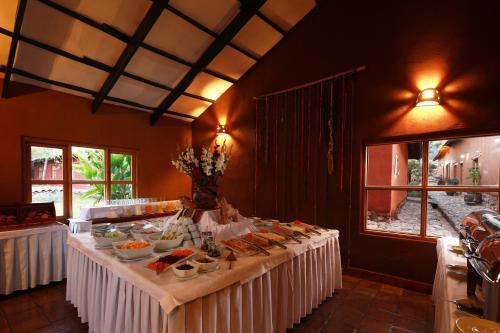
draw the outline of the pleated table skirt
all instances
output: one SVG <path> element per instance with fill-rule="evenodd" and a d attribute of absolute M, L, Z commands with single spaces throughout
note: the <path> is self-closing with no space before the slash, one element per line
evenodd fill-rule
<path fill-rule="evenodd" d="M 162 332 L 179 333 L 188 332 L 221 333 L 254 332 L 258 333 L 285 332 L 286 328 L 290 328 L 313 310 L 326 298 L 333 295 L 335 288 L 341 288 L 341 271 L 338 238 L 333 236 L 323 246 L 308 251 L 248 282 L 235 284 L 216 292 L 187 303 L 166 314 L 161 307 L 158 300 L 116 275 L 108 269 L 94 262 L 87 256 L 72 247 L 68 247 L 68 271 L 67 298 L 76 307 L 83 323 L 88 321 L 90 332 Z"/>

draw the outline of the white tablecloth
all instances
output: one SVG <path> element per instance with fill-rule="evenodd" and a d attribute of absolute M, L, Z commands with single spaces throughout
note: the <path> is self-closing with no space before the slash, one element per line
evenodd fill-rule
<path fill-rule="evenodd" d="M 66 243 L 68 228 L 64 225 L 59 224 L 49 225 L 50 226 L 21 229 L 0 232 L 0 294 L 9 294 L 17 290 L 21 290 L 35 287 L 41 284 L 45 285 L 53 281 L 60 281 L 66 277 L 66 254 L 67 250 Z"/>
<path fill-rule="evenodd" d="M 452 245 L 459 245 L 459 239 L 451 237 L 444 237 L 437 240 L 437 256 L 438 260 L 434 283 L 432 296 L 435 304 L 435 332 L 445 333 L 449 332 L 453 333 L 456 319 L 464 315 L 457 312 L 455 304 L 448 302 L 455 300 L 462 299 L 467 297 L 467 285 L 465 281 L 458 280 L 448 275 L 446 265 L 459 265 L 466 266 L 467 264 L 465 257 L 454 253 L 449 250 Z"/>
<path fill-rule="evenodd" d="M 89 220 L 101 218 L 117 217 L 130 216 L 134 215 L 136 208 L 140 208 L 143 215 L 145 212 L 145 208 L 147 205 L 151 205 L 154 207 L 159 204 L 163 206 L 168 204 L 178 208 L 180 204 L 180 200 L 173 200 L 169 201 L 166 201 L 137 204 L 121 205 L 93 206 L 94 207 L 81 207 L 80 214 L 79 218 L 83 220 Z"/>
<path fill-rule="evenodd" d="M 82 320 L 89 323 L 90 330 L 96 332 L 274 332 L 283 332 L 292 326 L 341 286 L 341 271 L 338 232 L 333 231 L 328 234 L 297 245 L 288 244 L 288 250 L 274 249 L 270 257 L 260 256 L 239 258 L 231 271 L 227 271 L 227 264 L 223 262 L 219 271 L 206 274 L 192 280 L 181 282 L 176 280 L 171 270 L 158 275 L 142 267 L 145 263 L 122 264 L 109 254 L 109 250 L 93 250 L 93 241 L 88 234 L 77 234 L 69 237 L 67 299 L 75 305 Z"/>

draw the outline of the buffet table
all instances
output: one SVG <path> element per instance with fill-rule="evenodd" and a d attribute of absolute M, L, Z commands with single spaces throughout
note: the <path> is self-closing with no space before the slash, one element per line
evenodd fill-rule
<path fill-rule="evenodd" d="M 464 256 L 449 251 L 450 247 L 454 245 L 459 245 L 459 239 L 451 237 L 444 237 L 437 240 L 437 256 L 438 260 L 432 295 L 435 306 L 435 332 L 454 332 L 455 324 L 456 319 L 465 314 L 457 312 L 456 305 L 448 301 L 467 298 L 467 288 L 466 281 L 461 281 L 448 275 L 446 265 L 459 265 L 466 266 L 467 262 Z"/>
<path fill-rule="evenodd" d="M 152 202 L 121 205 L 109 205 L 86 207 L 81 208 L 79 218 L 83 220 L 90 220 L 104 218 L 113 218 L 125 216 L 137 215 L 144 214 L 148 205 L 154 212 L 154 208 L 158 205 L 165 206 L 163 207 L 170 206 L 173 208 L 177 207 L 181 204 L 179 200 L 169 200 L 171 201 Z"/>
<path fill-rule="evenodd" d="M 67 226 L 60 224 L 51 224 L 51 225 L 20 229 L 0 232 L 0 294 L 9 294 L 17 290 L 21 290 L 35 287 L 40 284 L 44 285 L 54 281 L 62 281 L 66 276 L 66 243 L 68 231 Z"/>
<path fill-rule="evenodd" d="M 272 249 L 270 256 L 239 257 L 230 271 L 226 262 L 221 259 L 221 268 L 217 271 L 203 274 L 192 280 L 178 281 L 171 270 L 158 275 L 144 267 L 151 259 L 133 263 L 122 263 L 111 255 L 111 250 L 95 250 L 95 242 L 89 233 L 73 234 L 68 239 L 68 266 L 67 299 L 75 305 L 83 322 L 88 322 L 90 331 L 99 332 L 283 332 L 298 322 L 341 286 L 341 265 L 337 230 L 332 230 L 298 244 L 287 243 L 287 249 Z"/>

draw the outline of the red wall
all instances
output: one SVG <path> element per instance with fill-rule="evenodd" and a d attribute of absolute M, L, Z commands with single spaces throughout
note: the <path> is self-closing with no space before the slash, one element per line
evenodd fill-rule
<path fill-rule="evenodd" d="M 0 148 L 1 152 L 0 175 L 0 204 L 4 203 L 19 202 L 23 200 L 21 138 L 25 136 L 105 146 L 134 149 L 138 151 L 138 195 L 142 197 L 161 197 L 171 199 L 191 194 L 191 184 L 189 178 L 180 174 L 170 163 L 171 155 L 175 154 L 177 145 L 191 140 L 191 127 L 189 123 L 171 118 L 163 117 L 153 128 L 149 124 L 149 113 L 142 112 L 112 105 L 105 104 L 97 114 L 92 116 L 89 99 L 17 83 L 12 83 L 10 91 L 14 97 L 0 100 Z M 4 83 L 0 78 L 0 91 Z"/>
<path fill-rule="evenodd" d="M 246 214 L 253 213 L 253 186 L 254 115 L 255 105 L 253 97 L 315 80 L 361 65 L 367 65 L 367 70 L 359 74 L 356 88 L 353 141 L 352 146 L 353 191 L 349 198 L 337 191 L 338 180 L 331 185 L 333 196 L 320 204 L 326 207 L 323 214 L 325 225 L 340 229 L 344 264 L 429 283 L 433 280 L 436 258 L 434 244 L 407 240 L 377 237 L 360 234 L 361 207 L 361 171 L 364 142 L 376 141 L 397 136 L 430 136 L 448 133 L 470 133 L 500 129 L 500 107 L 499 103 L 500 71 L 500 39 L 495 37 L 500 29 L 498 1 L 484 1 L 480 4 L 469 1 L 331 1 L 325 0 L 289 33 L 287 37 L 232 87 L 207 111 L 193 124 L 193 142 L 199 144 L 215 131 L 217 123 L 226 121 L 234 139 L 233 158 L 220 189 L 236 207 Z M 443 105 L 437 107 L 413 108 L 418 89 L 435 85 L 442 91 Z M 259 193 L 259 198 L 265 201 L 266 193 Z"/>

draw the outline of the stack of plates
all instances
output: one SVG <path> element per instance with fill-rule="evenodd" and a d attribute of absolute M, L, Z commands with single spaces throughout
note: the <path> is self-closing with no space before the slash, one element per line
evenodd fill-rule
<path fill-rule="evenodd" d="M 456 320 L 454 333 L 459 333 L 500 333 L 500 324 L 495 322 L 484 319 L 482 319 L 475 317 L 461 317 Z"/>

